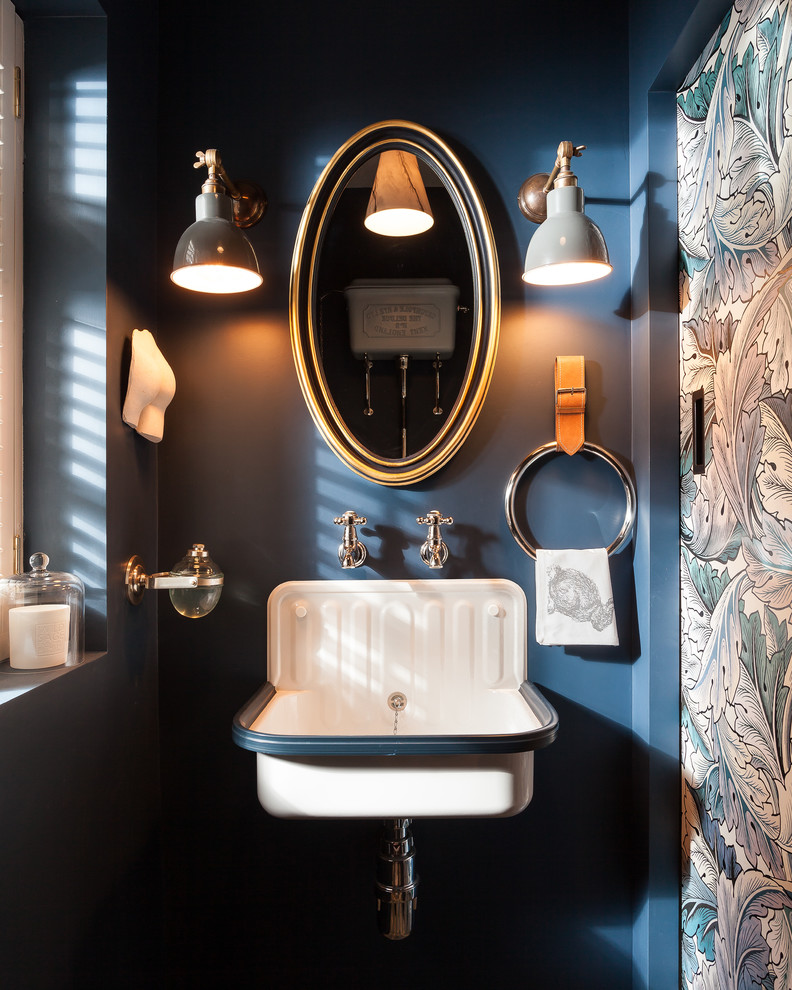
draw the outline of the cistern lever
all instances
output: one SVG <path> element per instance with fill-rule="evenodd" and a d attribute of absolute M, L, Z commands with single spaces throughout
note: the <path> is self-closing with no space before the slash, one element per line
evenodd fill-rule
<path fill-rule="evenodd" d="M 420 551 L 421 559 L 431 568 L 442 568 L 448 558 L 449 553 L 448 548 L 442 538 L 440 526 L 453 524 L 453 517 L 444 517 L 439 510 L 430 510 L 425 517 L 417 517 L 416 522 L 429 527 L 427 539 L 423 544 Z"/>
<path fill-rule="evenodd" d="M 367 555 L 366 546 L 357 538 L 356 526 L 367 524 L 367 518 L 358 516 L 354 510 L 348 510 L 333 520 L 335 524 L 344 526 L 343 538 L 338 550 L 338 558 L 342 568 L 357 568 L 365 562 Z"/>

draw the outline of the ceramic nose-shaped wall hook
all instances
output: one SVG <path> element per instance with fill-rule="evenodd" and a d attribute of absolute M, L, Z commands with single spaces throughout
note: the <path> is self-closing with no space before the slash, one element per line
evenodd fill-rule
<path fill-rule="evenodd" d="M 132 339 L 132 355 L 127 393 L 122 413 L 122 420 L 151 442 L 157 443 L 162 440 L 164 429 L 164 413 L 175 393 L 175 375 L 159 349 L 152 334 L 147 330 L 134 329 Z"/>

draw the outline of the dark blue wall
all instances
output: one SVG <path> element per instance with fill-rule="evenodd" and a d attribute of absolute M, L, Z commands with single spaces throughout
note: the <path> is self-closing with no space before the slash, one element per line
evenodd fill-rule
<path fill-rule="evenodd" d="M 106 501 L 108 506 L 106 626 L 100 621 L 104 596 L 101 578 L 95 603 L 93 648 L 107 644 L 105 653 L 58 676 L 26 674 L 25 681 L 41 681 L 34 689 L 14 698 L 19 676 L 5 667 L 0 673 L 0 830 L 4 855 L 0 886 L 0 984 L 32 990 L 158 986 L 160 971 L 159 788 L 155 601 L 136 611 L 124 600 L 122 562 L 134 551 L 153 561 L 156 555 L 155 451 L 137 443 L 120 418 L 127 341 L 133 327 L 153 323 L 156 289 L 153 283 L 156 216 L 151 194 L 138 181 L 140 167 L 133 149 L 155 149 L 156 64 L 152 56 L 157 44 L 153 5 L 108 2 L 109 20 L 47 15 L 102 14 L 96 4 L 59 2 L 51 5 L 21 0 L 17 5 L 25 20 L 29 66 L 47 73 L 46 86 L 40 75 L 23 100 L 27 121 L 37 133 L 28 149 L 26 180 L 30 193 L 37 192 L 49 235 L 68 241 L 69 251 L 51 255 L 53 245 L 36 241 L 42 229 L 31 229 L 26 265 L 30 322 L 25 329 L 25 348 L 42 363 L 58 360 L 63 343 L 62 318 L 72 293 L 99 286 L 101 319 L 105 319 L 104 292 L 106 279 L 107 411 Z M 65 83 L 107 64 L 109 98 L 107 244 L 97 231 L 96 214 L 80 215 L 60 193 L 71 161 L 60 162 L 64 144 L 46 137 L 71 123 L 58 117 Z M 32 475 L 26 491 L 27 548 L 67 547 L 60 512 L 77 508 L 70 485 Z M 32 463 L 52 463 L 53 449 L 63 453 L 44 417 L 53 400 L 32 385 L 25 398 L 26 454 Z M 72 569 L 73 561 L 57 560 L 53 551 L 53 566 Z"/>
<path fill-rule="evenodd" d="M 205 541 L 228 577 L 221 605 L 197 624 L 161 608 L 160 652 L 167 941 L 173 985 L 217 986 L 221 981 L 265 979 L 280 987 L 444 985 L 631 986 L 633 898 L 644 883 L 632 851 L 635 809 L 631 797 L 633 618 L 631 550 L 613 560 L 622 647 L 609 653 L 530 646 L 529 671 L 560 712 L 558 742 L 537 756 L 534 803 L 518 818 L 493 821 L 420 821 L 415 828 L 423 883 L 416 931 L 404 944 L 389 944 L 376 933 L 372 882 L 379 822 L 283 822 L 267 817 L 256 801 L 254 758 L 230 742 L 231 715 L 265 679 L 265 607 L 270 590 L 284 580 L 339 577 L 333 516 L 350 507 L 366 514 L 370 564 L 355 576 L 426 577 L 415 517 L 434 506 L 456 518 L 448 533 L 450 578 L 492 575 L 515 579 L 533 597 L 533 565 L 512 540 L 503 513 L 504 486 L 521 458 L 553 435 L 552 359 L 559 353 L 584 353 L 588 361 L 588 436 L 630 459 L 630 290 L 626 4 L 565 7 L 565 31 L 527 32 L 513 4 L 499 0 L 476 13 L 450 1 L 383 8 L 350 3 L 261 6 L 225 4 L 226 24 L 244 23 L 243 33 L 223 29 L 188 2 L 160 3 L 160 343 L 178 381 L 159 453 L 160 563 L 168 567 L 193 540 Z M 359 127 L 390 117 L 413 119 L 448 138 L 470 169 L 491 214 L 501 264 L 504 304 L 500 352 L 487 403 L 467 443 L 448 467 L 420 485 L 400 490 L 379 488 L 346 470 L 317 436 L 299 390 L 289 347 L 287 297 L 290 257 L 300 215 L 322 163 Z M 232 175 L 261 181 L 270 196 L 270 212 L 251 236 L 267 273 L 265 287 L 247 298 L 207 300 L 169 286 L 167 265 L 201 182 L 190 166 L 197 148 L 218 147 Z M 600 285 L 553 291 L 525 290 L 520 279 L 522 256 L 534 228 L 517 211 L 516 192 L 526 175 L 550 168 L 560 139 L 589 145 L 577 172 L 611 250 L 615 274 Z M 546 492 L 537 537 L 551 542 L 555 523 L 581 513 L 601 540 L 623 507 L 587 503 L 569 493 L 587 489 L 594 473 L 582 463 L 565 488 Z"/>
<path fill-rule="evenodd" d="M 632 792 L 637 873 L 633 950 L 635 987 L 677 987 L 679 979 L 679 606 L 679 450 L 678 395 L 679 391 L 678 250 L 676 192 L 676 89 L 719 23 L 726 5 L 722 0 L 677 1 L 663 4 L 630 3 L 629 113 L 630 117 L 630 199 L 632 350 L 632 450 L 640 506 L 635 544 L 634 569 L 638 638 L 633 673 L 634 778 Z"/>

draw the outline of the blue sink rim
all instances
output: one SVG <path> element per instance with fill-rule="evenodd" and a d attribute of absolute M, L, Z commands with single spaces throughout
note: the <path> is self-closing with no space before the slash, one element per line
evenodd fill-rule
<path fill-rule="evenodd" d="M 526 752 L 546 747 L 555 740 L 558 729 L 558 714 L 530 681 L 523 681 L 519 692 L 539 721 L 539 726 L 526 732 L 495 735 L 433 734 L 401 736 L 381 735 L 364 736 L 292 735 L 265 733 L 250 728 L 275 696 L 276 688 L 267 681 L 236 714 L 232 724 L 232 739 L 241 748 L 259 753 L 281 756 L 333 755 L 338 756 L 386 755 L 497 754 Z"/>

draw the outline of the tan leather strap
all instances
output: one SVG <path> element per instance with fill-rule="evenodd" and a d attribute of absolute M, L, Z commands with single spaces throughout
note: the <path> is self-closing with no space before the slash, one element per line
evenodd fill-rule
<path fill-rule="evenodd" d="M 584 418 L 586 399 L 585 376 L 585 361 L 582 355 L 573 356 L 557 356 L 555 362 L 555 424 L 557 449 L 562 450 L 571 455 L 577 452 L 585 441 Z"/>

